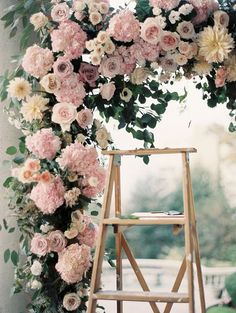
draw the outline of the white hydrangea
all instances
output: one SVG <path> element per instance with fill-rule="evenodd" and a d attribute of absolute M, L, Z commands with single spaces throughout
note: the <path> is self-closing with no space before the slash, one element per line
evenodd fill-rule
<path fill-rule="evenodd" d="M 191 13 L 194 8 L 191 4 L 186 4 L 182 5 L 179 9 L 179 13 L 185 15 L 187 15 Z"/>

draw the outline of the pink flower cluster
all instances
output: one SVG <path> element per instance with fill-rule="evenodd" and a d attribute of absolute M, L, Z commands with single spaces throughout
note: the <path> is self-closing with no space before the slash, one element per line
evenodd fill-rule
<path fill-rule="evenodd" d="M 96 244 L 96 241 L 98 233 L 98 225 L 94 224 L 89 216 L 84 215 L 83 218 L 83 222 L 85 226 L 83 230 L 80 232 L 79 233 L 78 237 L 77 237 L 80 243 L 80 244 L 84 244 L 92 248 L 94 248 Z"/>
<path fill-rule="evenodd" d="M 181 0 L 149 0 L 150 5 L 153 7 L 157 7 L 163 9 L 167 11 L 169 11 L 175 8 L 179 5 L 180 1 Z"/>
<path fill-rule="evenodd" d="M 73 103 L 76 107 L 80 106 L 83 102 L 84 97 L 86 96 L 86 92 L 83 84 L 80 79 L 80 75 L 75 73 L 72 73 L 72 74 L 62 81 L 61 85 L 58 91 L 55 92 L 56 97 L 59 102 Z"/>
<path fill-rule="evenodd" d="M 197 13 L 197 16 L 193 19 L 193 23 L 197 25 L 207 20 L 210 15 L 215 11 L 218 10 L 219 6 L 218 2 L 215 0 L 197 0 L 199 1 L 193 0 L 188 0 L 189 3 L 192 4 L 194 8 Z"/>
<path fill-rule="evenodd" d="M 47 128 L 37 131 L 34 135 L 28 136 L 26 138 L 26 145 L 30 152 L 40 159 L 47 159 L 51 160 L 55 157 L 57 152 L 60 148 L 61 146 L 61 142 L 59 137 L 54 134 L 51 128 Z"/>
<path fill-rule="evenodd" d="M 219 68 L 216 73 L 215 84 L 217 88 L 222 87 L 223 87 L 227 78 L 228 74 L 227 68 L 224 66 L 223 66 Z"/>
<path fill-rule="evenodd" d="M 96 196 L 96 195 L 102 192 L 103 192 L 105 184 L 106 174 L 106 172 L 104 168 L 100 166 L 99 167 L 95 167 L 90 170 L 90 171 L 86 176 L 83 182 L 84 187 L 82 190 L 82 194 L 89 198 L 97 197 Z"/>
<path fill-rule="evenodd" d="M 60 274 L 62 279 L 69 284 L 72 284 L 77 283 L 81 281 L 85 272 L 88 270 L 91 265 L 90 260 L 91 249 L 88 245 L 84 245 L 73 244 L 68 247 L 64 249 L 60 254 L 59 252 L 59 257 L 58 262 L 55 267 Z"/>
<path fill-rule="evenodd" d="M 58 29 L 53 30 L 51 34 L 52 46 L 53 52 L 64 52 L 66 57 L 70 59 L 74 59 L 78 58 L 82 55 L 85 48 L 85 43 L 87 39 L 87 35 L 77 23 L 68 20 L 63 22 L 59 25 Z"/>
<path fill-rule="evenodd" d="M 50 232 L 48 235 L 43 235 L 39 233 L 35 234 L 31 241 L 31 247 L 30 251 L 35 254 L 39 256 L 44 256 L 48 253 L 53 252 L 61 253 L 65 248 L 67 243 L 67 241 L 64 235 L 61 231 L 58 230 Z"/>
<path fill-rule="evenodd" d="M 42 77 L 48 73 L 51 69 L 53 65 L 54 59 L 52 51 L 47 48 L 42 48 L 35 44 L 27 49 L 25 54 L 23 58 L 22 65 L 23 69 L 28 73 L 37 78 Z"/>
<path fill-rule="evenodd" d="M 159 45 L 157 44 L 154 45 L 144 41 L 145 40 L 140 39 L 140 40 L 136 42 L 130 47 L 131 55 L 133 55 L 138 62 L 142 61 L 147 60 L 152 62 L 157 60 L 159 57 L 160 51 L 161 49 Z"/>
<path fill-rule="evenodd" d="M 36 205 L 43 214 L 53 214 L 56 210 L 58 208 L 64 203 L 64 197 L 65 189 L 62 181 L 60 177 L 58 176 L 53 179 L 47 183 L 39 182 L 32 190 L 30 195 L 30 199 L 34 201 Z"/>
<path fill-rule="evenodd" d="M 110 36 L 114 38 L 115 40 L 125 42 L 130 42 L 137 39 L 139 35 L 140 29 L 140 25 L 138 20 L 137 20 L 132 12 L 128 10 L 123 10 L 112 17 L 110 21 L 109 26 L 108 32 Z"/>

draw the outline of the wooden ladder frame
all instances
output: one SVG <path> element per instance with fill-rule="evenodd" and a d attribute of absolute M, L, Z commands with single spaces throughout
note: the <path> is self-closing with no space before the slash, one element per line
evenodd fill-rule
<path fill-rule="evenodd" d="M 97 247 L 94 260 L 92 277 L 90 289 L 90 295 L 88 303 L 88 313 L 95 313 L 98 300 L 115 300 L 117 303 L 117 313 L 123 313 L 123 301 L 138 301 L 149 302 L 153 313 L 161 313 L 156 303 L 160 302 L 167 303 L 163 313 L 170 313 L 174 303 L 188 303 L 189 307 L 189 313 L 195 313 L 194 274 L 193 263 L 195 258 L 201 307 L 201 313 L 205 313 L 206 311 L 203 281 L 201 267 L 198 237 L 197 233 L 193 194 L 191 180 L 189 160 L 189 154 L 198 151 L 194 148 L 172 149 L 167 148 L 165 149 L 117 150 L 107 151 L 102 153 L 110 156 L 104 196 L 102 210 L 100 218 L 100 225 L 97 243 Z M 184 213 L 182 218 L 174 216 L 166 218 L 140 219 L 120 219 L 121 215 L 121 185 L 120 176 L 121 156 L 133 155 L 134 156 L 141 156 L 159 154 L 179 154 L 182 156 L 183 174 L 183 191 Z M 185 255 L 174 284 L 170 293 L 155 293 L 151 292 L 144 277 L 123 233 L 122 227 L 133 225 L 183 225 L 185 234 Z M 107 230 L 109 225 L 113 224 L 116 242 L 116 291 L 100 291 L 100 285 L 102 266 L 105 250 L 105 245 Z M 129 292 L 123 291 L 122 260 L 122 251 L 123 249 L 144 292 Z M 187 272 L 188 290 L 188 294 L 183 294 L 178 292 L 185 274 Z M 115 193 L 115 218 L 110 218 L 111 203 L 113 190 L 113 186 Z"/>

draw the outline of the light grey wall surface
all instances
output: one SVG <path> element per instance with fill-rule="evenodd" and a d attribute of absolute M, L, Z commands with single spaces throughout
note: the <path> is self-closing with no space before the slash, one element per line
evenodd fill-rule
<path fill-rule="evenodd" d="M 13 249 L 17 249 L 18 245 L 18 234 L 7 234 L 2 230 L 0 233 L 0 313 L 26 313 L 24 295 L 10 297 L 10 290 L 12 285 L 14 274 L 13 268 L 11 264 L 4 264 L 3 259 L 4 250 L 8 248 Z M 6 189 L 1 186 L 6 177 L 10 176 L 10 168 L 1 163 L 7 158 L 5 152 L 6 148 L 12 145 L 16 145 L 19 134 L 15 128 L 8 123 L 7 117 L 3 112 L 3 104 L 0 102 L 0 220 L 9 215 L 7 207 L 7 200 Z M 17 38 L 9 39 L 8 32 L 3 27 L 3 23 L 0 21 L 0 75 L 7 69 L 10 67 L 10 60 L 11 56 L 16 54 L 18 50 L 18 42 Z M 0 15 L 2 15 L 3 9 L 15 2 L 12 0 L 0 0 Z"/>

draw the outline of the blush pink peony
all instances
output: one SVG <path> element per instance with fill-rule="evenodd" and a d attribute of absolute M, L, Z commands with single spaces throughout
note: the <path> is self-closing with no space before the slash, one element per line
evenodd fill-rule
<path fill-rule="evenodd" d="M 135 17 L 133 13 L 129 10 L 123 10 L 113 16 L 110 21 L 109 24 L 108 32 L 110 36 L 114 38 L 115 40 L 125 42 L 130 42 L 137 39 L 139 35 L 140 30 L 140 26 L 139 22 Z"/>
<path fill-rule="evenodd" d="M 207 20 L 210 15 L 219 8 L 219 3 L 215 0 L 197 0 L 199 1 L 193 0 L 188 0 L 189 3 L 192 4 L 197 14 L 197 16 L 193 18 L 193 23 L 197 25 Z"/>
<path fill-rule="evenodd" d="M 27 49 L 25 54 L 23 58 L 22 65 L 23 69 L 28 73 L 37 78 L 45 76 L 51 69 L 53 65 L 54 59 L 52 51 L 47 48 L 42 48 L 35 44 Z"/>
<path fill-rule="evenodd" d="M 62 279 L 69 284 L 73 284 L 77 283 L 81 281 L 85 272 L 91 267 L 90 258 L 91 249 L 88 245 L 83 245 L 73 244 L 63 250 L 58 256 L 59 256 L 58 262 L 55 267 L 56 267 L 56 269 L 60 274 Z"/>
<path fill-rule="evenodd" d="M 33 188 L 30 195 L 30 199 L 33 200 L 35 204 L 38 208 L 43 214 L 53 214 L 56 210 L 58 208 L 64 203 L 64 197 L 65 189 L 62 181 L 60 177 L 58 176 L 48 183 L 44 183 L 40 182 Z"/>
<path fill-rule="evenodd" d="M 51 128 L 46 128 L 38 131 L 33 135 L 27 136 L 26 139 L 26 145 L 29 151 L 31 152 L 37 157 L 41 159 L 47 159 L 51 160 L 55 157 L 57 152 L 60 148 L 61 146 L 61 142 L 59 137 L 54 134 Z"/>
<path fill-rule="evenodd" d="M 45 256 L 50 250 L 49 247 L 49 243 L 47 237 L 38 233 L 36 233 L 32 239 L 31 242 L 31 246 L 30 251 L 35 254 L 41 257 L 41 256 Z"/>

